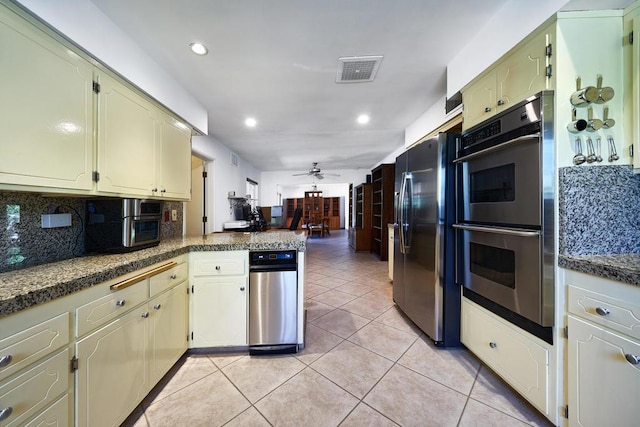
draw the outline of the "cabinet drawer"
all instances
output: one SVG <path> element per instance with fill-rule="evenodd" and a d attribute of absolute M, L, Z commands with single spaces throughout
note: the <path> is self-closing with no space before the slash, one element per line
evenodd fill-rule
<path fill-rule="evenodd" d="M 248 260 L 248 253 L 244 251 L 230 251 L 228 252 L 214 252 L 191 254 L 194 255 L 191 262 L 194 276 L 215 276 L 238 275 L 246 275 Z"/>
<path fill-rule="evenodd" d="M 180 263 L 171 269 L 150 277 L 150 296 L 152 297 L 178 284 L 187 279 L 188 275 L 188 267 L 187 263 Z"/>
<path fill-rule="evenodd" d="M 461 338 L 463 344 L 467 347 L 514 388 L 544 413 L 548 413 L 547 389 L 548 385 L 548 350 L 535 342 L 515 326 L 504 323 L 482 308 L 463 298 L 462 309 Z"/>
<path fill-rule="evenodd" d="M 39 359 L 53 352 L 59 348 L 69 343 L 69 313 L 67 312 L 1 340 L 0 341 L 0 381 Z"/>
<path fill-rule="evenodd" d="M 607 327 L 613 330 L 627 335 L 636 339 L 640 339 L 640 305 L 635 304 L 631 301 L 621 300 L 578 287 L 569 285 L 568 288 L 568 298 L 569 312 L 593 322 Z M 640 289 L 638 289 L 638 298 L 640 298 Z"/>
<path fill-rule="evenodd" d="M 38 416 L 25 425 L 25 427 L 61 426 L 60 427 L 73 425 L 69 421 L 70 410 L 69 407 L 69 395 L 65 394 L 62 398 L 45 410 Z"/>
<path fill-rule="evenodd" d="M 122 290 L 114 291 L 107 295 L 77 308 L 76 310 L 77 322 L 77 327 L 76 336 L 81 336 L 104 324 L 146 300 L 148 292 L 148 279 Z"/>
<path fill-rule="evenodd" d="M 44 408 L 56 398 L 68 389 L 69 383 L 69 349 L 65 350 L 10 381 L 0 387 L 0 410 L 11 410 L 10 414 L 4 421 L 0 421 L 0 426 L 6 427 L 19 425 L 26 419 Z"/>

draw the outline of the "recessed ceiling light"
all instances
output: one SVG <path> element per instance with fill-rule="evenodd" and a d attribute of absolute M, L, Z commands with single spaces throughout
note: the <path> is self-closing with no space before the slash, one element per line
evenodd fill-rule
<path fill-rule="evenodd" d="M 205 55 L 209 52 L 208 51 L 207 47 L 202 44 L 198 43 L 191 43 L 190 46 L 192 52 L 198 55 Z"/>
<path fill-rule="evenodd" d="M 255 127 L 257 123 L 257 121 L 253 118 L 247 118 L 245 121 L 245 125 L 249 127 Z"/>
<path fill-rule="evenodd" d="M 365 114 L 362 114 L 358 116 L 357 121 L 360 124 L 366 124 L 369 122 L 370 118 L 369 116 Z"/>

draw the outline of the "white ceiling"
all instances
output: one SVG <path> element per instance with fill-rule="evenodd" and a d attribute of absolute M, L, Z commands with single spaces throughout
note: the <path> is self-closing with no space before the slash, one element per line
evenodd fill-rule
<path fill-rule="evenodd" d="M 507 0 L 304 0 L 288 1 L 240 0 L 92 0 L 106 15 L 142 47 L 208 110 L 209 133 L 261 171 L 306 170 L 316 161 L 322 169 L 368 169 L 404 143 L 404 129 L 444 95 L 446 65 L 481 27 Z M 338 56 L 384 55 L 374 82 L 339 84 L 335 82 Z M 209 47 L 209 54 L 201 58 L 188 51 L 189 44 L 196 41 Z M 356 124 L 356 117 L 363 113 L 369 114 L 372 120 L 366 125 Z M 243 125 L 246 117 L 254 117 L 258 123 L 254 129 Z M 625 0 L 612 0 L 618 3 L 630 3 Z"/>

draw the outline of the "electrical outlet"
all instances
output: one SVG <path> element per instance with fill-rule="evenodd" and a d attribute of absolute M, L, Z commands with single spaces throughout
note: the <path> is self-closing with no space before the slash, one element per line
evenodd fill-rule
<path fill-rule="evenodd" d="M 66 227 L 71 226 L 72 221 L 70 213 L 64 213 L 60 214 L 47 214 L 41 216 L 41 228 L 49 228 Z"/>
<path fill-rule="evenodd" d="M 173 209 L 171 212 L 171 217 L 172 221 L 177 221 L 177 210 Z"/>

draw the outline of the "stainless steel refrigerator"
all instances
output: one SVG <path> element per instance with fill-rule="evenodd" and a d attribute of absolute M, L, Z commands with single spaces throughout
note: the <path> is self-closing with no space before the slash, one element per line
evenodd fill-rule
<path fill-rule="evenodd" d="M 454 232 L 452 227 L 455 217 L 455 169 L 452 164 L 455 155 L 457 135 L 440 133 L 438 137 L 423 142 L 397 157 L 395 166 L 396 174 L 395 182 L 396 202 L 394 240 L 394 262 L 393 293 L 394 301 L 408 317 L 439 346 L 456 346 L 460 344 L 460 288 L 454 282 Z"/>

